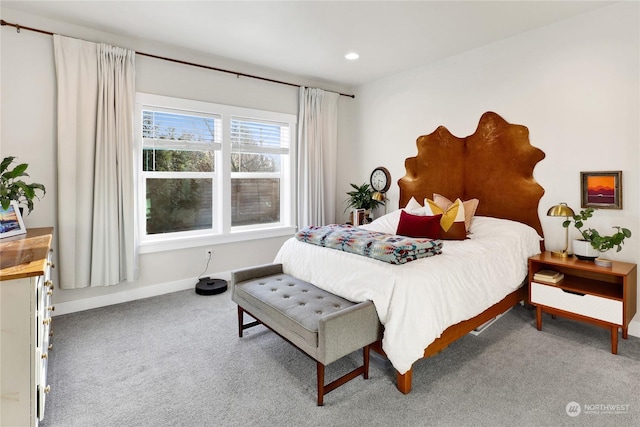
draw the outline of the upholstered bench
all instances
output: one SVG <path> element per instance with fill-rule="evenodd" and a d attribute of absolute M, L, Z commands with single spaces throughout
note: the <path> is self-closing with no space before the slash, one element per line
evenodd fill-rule
<path fill-rule="evenodd" d="M 278 334 L 317 362 L 317 404 L 322 407 L 324 395 L 361 374 L 367 380 L 369 367 L 369 345 L 379 339 L 380 325 L 374 305 L 371 301 L 355 303 L 325 291 L 307 282 L 295 278 L 283 273 L 282 264 L 269 264 L 232 272 L 232 299 L 238 306 L 238 318 L 239 336 L 242 337 L 245 329 L 262 324 Z M 325 366 L 359 349 L 363 349 L 363 365 L 328 384 L 324 385 L 324 376 Z M 257 320 L 244 324 L 244 312 Z"/>

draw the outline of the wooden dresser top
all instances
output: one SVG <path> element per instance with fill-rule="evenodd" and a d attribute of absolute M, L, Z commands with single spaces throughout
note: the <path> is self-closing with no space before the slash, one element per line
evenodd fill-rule
<path fill-rule="evenodd" d="M 0 281 L 17 279 L 35 276 L 43 275 L 46 269 L 47 257 L 49 251 L 51 247 L 53 228 L 50 227 L 28 229 L 26 234 L 12 237 L 0 240 Z"/>

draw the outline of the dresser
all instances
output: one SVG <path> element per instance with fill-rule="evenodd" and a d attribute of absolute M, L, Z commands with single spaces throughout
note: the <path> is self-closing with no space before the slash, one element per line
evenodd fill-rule
<path fill-rule="evenodd" d="M 50 271 L 53 266 L 51 259 L 52 253 L 51 247 L 53 227 L 29 229 L 26 235 L 17 236 L 0 240 L 0 419 L 0 426 L 37 426 L 44 416 L 45 399 L 49 389 L 47 382 L 48 355 L 52 348 L 51 339 L 51 313 L 54 309 L 51 303 L 53 288 Z"/>

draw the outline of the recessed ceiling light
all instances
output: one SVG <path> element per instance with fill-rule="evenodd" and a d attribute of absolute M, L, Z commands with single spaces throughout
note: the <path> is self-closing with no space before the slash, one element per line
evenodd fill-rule
<path fill-rule="evenodd" d="M 351 52 L 345 55 L 345 57 L 346 59 L 351 60 L 355 60 L 359 58 L 359 54 L 358 54 L 354 52 Z"/>

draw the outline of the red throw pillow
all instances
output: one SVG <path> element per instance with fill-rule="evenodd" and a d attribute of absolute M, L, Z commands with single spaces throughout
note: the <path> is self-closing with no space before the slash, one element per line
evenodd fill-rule
<path fill-rule="evenodd" d="M 432 216 L 424 216 L 412 215 L 402 210 L 396 233 L 396 234 L 409 237 L 420 238 L 438 239 L 441 226 L 440 227 L 441 214 Z"/>

